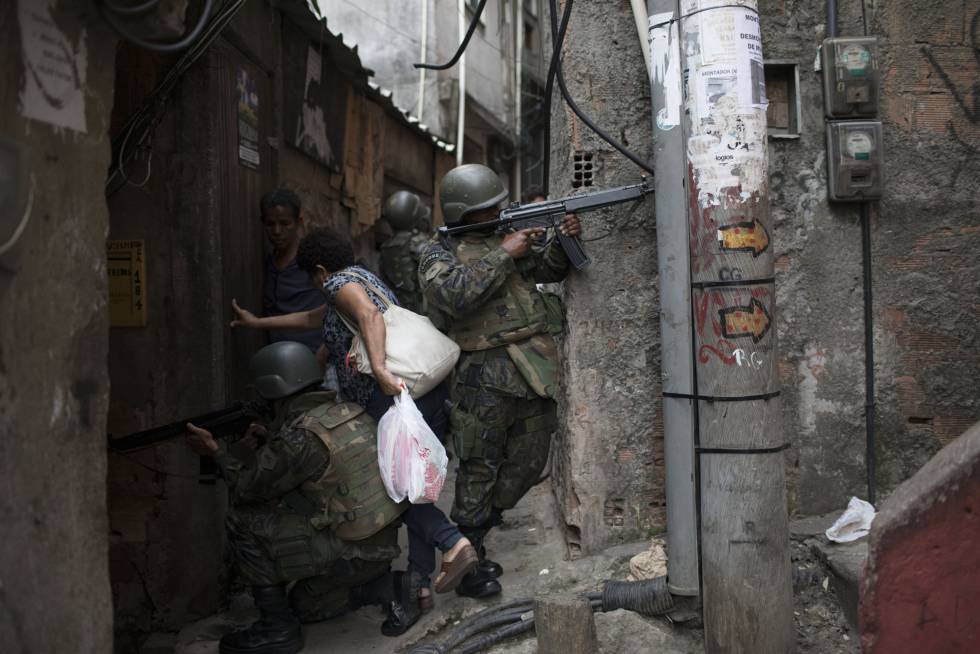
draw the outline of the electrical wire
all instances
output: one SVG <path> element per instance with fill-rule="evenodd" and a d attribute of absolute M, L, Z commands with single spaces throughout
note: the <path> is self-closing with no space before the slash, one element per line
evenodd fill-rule
<path fill-rule="evenodd" d="M 456 64 L 465 51 L 468 44 L 480 21 L 480 17 L 486 4 L 486 0 L 480 0 L 467 31 L 456 52 L 450 60 L 444 64 L 427 64 L 423 62 L 415 63 L 414 67 L 419 69 L 438 70 L 445 70 L 450 68 Z"/>
<path fill-rule="evenodd" d="M 555 49 L 554 45 L 558 42 L 560 33 L 562 42 L 570 15 L 571 5 L 566 5 L 559 27 L 554 5 L 551 5 L 549 13 L 549 21 L 552 38 L 553 48 L 548 70 L 544 95 L 544 104 L 543 111 L 545 116 L 544 135 L 544 145 L 542 179 L 542 189 L 546 198 L 549 194 L 550 188 L 550 170 L 551 158 L 550 154 L 552 102 L 557 65 L 558 55 L 560 47 Z"/>
<path fill-rule="evenodd" d="M 559 40 L 554 44 L 553 57 L 558 60 L 555 65 L 557 82 L 565 102 L 582 122 L 601 138 L 639 167 L 651 175 L 656 174 L 653 168 L 608 134 L 591 120 L 578 106 L 567 90 L 560 59 L 560 53 L 564 38 L 564 34 L 559 34 Z M 549 0 L 550 9 L 553 15 L 557 12 L 556 0 Z M 570 12 L 573 0 L 567 0 L 565 12 Z"/>
<path fill-rule="evenodd" d="M 161 0 L 146 0 L 144 3 L 136 5 L 120 5 L 110 0 L 103 0 L 103 4 L 111 11 L 117 14 L 128 16 L 136 16 L 147 12 L 154 8 L 159 4 Z"/>
<path fill-rule="evenodd" d="M 234 17 L 244 4 L 246 0 L 229 0 L 214 16 L 203 31 L 199 39 L 185 52 L 154 89 L 143 104 L 126 122 L 119 133 L 124 137 L 117 136 L 113 139 L 114 165 L 112 171 L 107 177 L 105 185 L 107 198 L 111 196 L 125 185 L 126 177 L 123 168 L 129 156 L 128 148 L 130 136 L 137 133 L 135 144 L 137 148 L 143 146 L 153 129 L 163 117 L 169 98 L 186 72 L 204 53 L 218 35 Z"/>
<path fill-rule="evenodd" d="M 103 0 L 97 4 L 104 19 L 120 37 L 146 50 L 160 54 L 173 54 L 184 50 L 195 43 L 209 21 L 215 0 L 204 0 L 204 4 L 197 23 L 191 31 L 178 41 L 169 43 L 160 43 L 147 40 L 129 33 L 117 19 L 116 15 L 127 15 L 125 11 L 119 12 L 117 6 Z"/>

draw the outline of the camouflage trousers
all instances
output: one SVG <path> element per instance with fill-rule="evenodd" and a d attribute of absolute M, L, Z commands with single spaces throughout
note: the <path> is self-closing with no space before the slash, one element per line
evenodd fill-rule
<path fill-rule="evenodd" d="M 539 479 L 547 460 L 551 438 L 557 424 L 556 405 L 552 399 L 539 397 L 527 386 L 503 349 L 464 354 L 458 369 L 453 389 L 454 406 L 451 417 L 454 447 L 459 460 L 454 503 L 451 518 L 462 527 L 481 527 L 489 524 L 494 510 L 511 509 Z"/>
<path fill-rule="evenodd" d="M 308 515 L 292 511 L 280 504 L 264 504 L 255 506 L 236 507 L 230 511 L 226 524 L 229 541 L 244 580 L 251 585 L 273 585 L 298 581 L 290 593 L 290 600 L 300 617 L 318 615 L 329 617 L 343 611 L 350 589 L 385 573 L 400 551 L 397 543 L 398 521 L 392 523 L 370 538 L 358 541 L 344 541 L 330 529 L 316 529 L 311 526 Z"/>

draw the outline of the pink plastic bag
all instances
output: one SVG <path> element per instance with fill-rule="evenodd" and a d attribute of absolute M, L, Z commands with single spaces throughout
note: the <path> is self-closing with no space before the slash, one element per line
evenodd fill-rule
<path fill-rule="evenodd" d="M 399 502 L 407 498 L 412 504 L 433 503 L 438 499 L 447 474 L 448 460 L 444 447 L 431 430 L 418 410 L 408 391 L 404 390 L 394 400 L 394 404 L 380 420 L 378 432 L 378 463 L 387 493 L 393 501 Z"/>

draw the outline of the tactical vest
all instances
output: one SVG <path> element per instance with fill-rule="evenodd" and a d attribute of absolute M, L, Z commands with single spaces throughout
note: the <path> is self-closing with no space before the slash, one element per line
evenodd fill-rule
<path fill-rule="evenodd" d="M 330 462 L 324 475 L 319 480 L 303 483 L 303 494 L 315 503 L 321 512 L 310 520 L 316 529 L 332 527 L 341 539 L 355 541 L 370 537 L 395 520 L 408 506 L 404 503 L 396 503 L 388 496 L 379 472 L 376 442 L 377 423 L 364 415 L 364 408 L 354 403 L 331 404 L 326 402 L 306 411 L 292 422 L 292 427 L 305 429 L 317 435 L 330 452 Z"/>
<path fill-rule="evenodd" d="M 417 278 L 418 260 L 413 251 L 414 243 L 413 232 L 405 231 L 399 231 L 380 246 L 381 269 L 384 275 L 396 291 L 405 291 L 414 292 L 419 288 Z"/>
<path fill-rule="evenodd" d="M 518 270 L 510 274 L 502 285 L 481 305 L 452 323 L 452 337 L 464 351 L 478 351 L 525 340 L 533 335 L 548 332 L 549 328 L 546 308 L 534 282 L 524 277 L 522 270 L 527 264 L 522 260 L 516 260 Z M 455 252 L 458 262 L 467 265 L 485 256 L 500 246 L 503 239 L 501 235 L 483 236 L 466 236 L 461 237 Z"/>

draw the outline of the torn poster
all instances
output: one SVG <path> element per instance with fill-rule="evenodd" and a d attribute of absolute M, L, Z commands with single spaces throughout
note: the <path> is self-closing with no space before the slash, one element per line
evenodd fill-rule
<path fill-rule="evenodd" d="M 21 37 L 21 46 L 24 69 L 24 84 L 19 97 L 21 114 L 25 117 L 81 132 L 86 132 L 85 91 L 87 64 L 86 30 L 80 30 L 75 41 L 68 38 L 58 27 L 50 14 L 57 0 L 18 0 L 18 19 Z"/>

